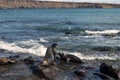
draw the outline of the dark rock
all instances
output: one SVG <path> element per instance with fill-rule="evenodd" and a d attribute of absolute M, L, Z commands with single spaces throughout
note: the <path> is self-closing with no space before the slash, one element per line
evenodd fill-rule
<path fill-rule="evenodd" d="M 0 49 L 0 52 L 5 52 L 7 50 L 3 49 Z"/>
<path fill-rule="evenodd" d="M 114 79 L 107 75 L 102 73 L 94 73 L 94 75 L 98 75 L 101 79 L 106 80 L 114 80 Z"/>
<path fill-rule="evenodd" d="M 97 46 L 99 47 L 95 46 L 96 47 L 92 48 L 92 50 L 101 51 L 109 51 L 113 50 L 112 47 L 106 46 Z"/>
<path fill-rule="evenodd" d="M 100 72 L 109 76 L 113 78 L 118 80 L 119 78 L 120 80 L 118 72 L 116 69 L 112 69 L 114 68 L 110 65 L 105 64 L 107 63 L 102 63 L 100 66 Z"/>
<path fill-rule="evenodd" d="M 116 48 L 116 51 L 120 51 L 120 47 L 118 45 Z"/>
<path fill-rule="evenodd" d="M 37 77 L 42 78 L 46 80 L 51 80 L 42 72 L 41 68 L 40 70 L 38 66 L 35 66 L 30 69 L 32 69 L 32 73 L 37 76 Z"/>
<path fill-rule="evenodd" d="M 12 65 L 8 65 L 0 66 L 0 80 L 42 80 L 40 79 L 39 79 L 35 76 L 34 76 L 29 68 L 30 67 L 26 65 L 22 62 L 17 62 L 17 64 Z"/>
<path fill-rule="evenodd" d="M 10 59 L 20 58 L 20 55 L 16 55 L 14 56 L 9 56 Z"/>
<path fill-rule="evenodd" d="M 97 46 L 93 48 L 92 49 L 92 50 L 101 51 L 120 51 L 120 47 L 118 46 L 110 47 L 112 46 Z"/>
<path fill-rule="evenodd" d="M 68 62 L 71 61 L 71 62 L 82 63 L 83 61 L 78 57 L 74 55 L 70 54 L 59 53 L 60 59 Z"/>
<path fill-rule="evenodd" d="M 86 68 L 84 69 L 96 69 L 96 66 L 93 65 L 89 62 L 85 62 L 79 66 L 84 67 Z"/>
<path fill-rule="evenodd" d="M 65 32 L 66 35 L 71 34 L 73 33 L 70 32 Z"/>
<path fill-rule="evenodd" d="M 79 69 L 81 70 L 76 70 L 74 73 L 78 76 L 82 77 L 86 77 L 86 73 L 87 74 L 85 69 Z"/>
<path fill-rule="evenodd" d="M 45 67 L 40 65 L 36 65 L 38 66 L 31 67 L 33 74 L 37 76 L 42 79 L 48 80 L 52 80 L 52 78 L 55 78 L 53 77 L 61 73 L 62 72 L 64 71 L 55 66 L 49 66 Z"/>
<path fill-rule="evenodd" d="M 118 35 L 116 34 L 103 34 L 102 36 L 108 37 L 106 36 L 110 37 L 113 37 Z"/>
<path fill-rule="evenodd" d="M 24 63 L 27 64 L 33 64 L 34 63 L 34 59 L 30 56 L 31 57 L 28 57 L 22 61 L 26 62 Z"/>
<path fill-rule="evenodd" d="M 90 68 L 86 68 L 89 67 L 88 63 L 86 63 L 86 66 L 84 65 L 72 62 L 68 64 L 66 64 L 66 62 L 62 60 L 58 60 L 60 63 L 56 65 L 51 65 L 44 67 L 46 66 L 39 65 L 39 62 L 35 62 L 36 59 L 32 57 L 27 57 L 27 58 L 23 60 L 28 63 L 30 64 L 27 65 L 23 63 L 25 62 L 18 60 L 17 64 L 13 65 L 10 65 L 0 66 L 0 80 L 101 80 L 101 78 L 99 76 L 93 75 L 93 72 L 96 70 L 91 68 L 89 69 Z M 89 66 L 91 67 L 91 65 Z M 62 62 L 64 63 L 61 63 Z"/>

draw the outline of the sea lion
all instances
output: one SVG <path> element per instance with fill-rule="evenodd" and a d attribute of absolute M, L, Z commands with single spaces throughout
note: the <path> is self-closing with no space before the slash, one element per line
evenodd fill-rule
<path fill-rule="evenodd" d="M 58 54 L 60 57 L 60 59 L 66 61 L 68 64 L 71 60 L 71 62 L 82 63 L 82 60 L 76 56 L 71 54 L 66 54 L 58 52 L 60 53 Z"/>
<path fill-rule="evenodd" d="M 0 65 L 12 64 L 16 63 L 16 61 L 11 59 L 5 58 L 0 58 Z"/>
<path fill-rule="evenodd" d="M 46 65 L 55 64 L 56 56 L 57 52 L 56 54 L 56 50 L 57 44 L 55 43 L 53 44 L 49 47 L 47 48 L 46 52 L 45 57 L 42 62 L 42 65 Z"/>

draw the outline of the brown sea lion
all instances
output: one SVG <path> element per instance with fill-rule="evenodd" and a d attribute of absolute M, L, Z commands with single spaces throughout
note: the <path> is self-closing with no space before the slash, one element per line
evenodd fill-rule
<path fill-rule="evenodd" d="M 45 58 L 43 60 L 42 65 L 46 65 L 55 64 L 56 56 L 57 52 L 56 54 L 56 50 L 57 44 L 55 43 L 53 44 L 49 47 L 48 47 L 46 51 Z"/>
<path fill-rule="evenodd" d="M 16 63 L 16 61 L 11 59 L 5 58 L 0 58 L 0 65 L 3 65 Z"/>
<path fill-rule="evenodd" d="M 71 60 L 71 62 L 82 63 L 82 60 L 78 57 L 74 55 L 70 54 L 59 53 L 58 55 L 60 56 L 60 59 L 66 61 L 68 64 Z"/>

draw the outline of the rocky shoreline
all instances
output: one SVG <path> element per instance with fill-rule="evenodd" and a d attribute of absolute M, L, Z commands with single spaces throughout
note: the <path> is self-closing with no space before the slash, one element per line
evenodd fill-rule
<path fill-rule="evenodd" d="M 0 0 L 0 8 L 3 9 L 13 9 L 17 8 L 17 9 L 32 8 L 44 8 L 48 9 L 53 8 L 51 9 L 55 8 L 57 9 L 66 8 L 120 8 L 120 4 L 112 4 L 98 3 L 82 3 L 68 2 L 57 2 L 47 1 L 43 1 L 29 0 Z"/>
<path fill-rule="evenodd" d="M 118 62 L 120 61 L 100 60 L 92 60 L 86 61 L 88 60 L 83 60 L 83 63 L 76 63 L 74 62 L 66 63 L 66 61 L 62 60 L 57 60 L 57 65 L 41 66 L 40 64 L 43 59 L 38 56 L 37 57 L 29 56 L 27 54 L 27 57 L 23 58 L 22 55 L 18 54 L 16 54 L 8 57 L 9 59 L 13 59 L 17 61 L 18 62 L 14 64 L 10 64 L 2 65 L 0 67 L 0 80 L 119 80 L 120 78 L 119 79 L 115 79 L 112 77 L 105 74 L 101 73 L 100 68 L 104 73 L 108 68 L 108 71 L 110 71 L 113 70 L 111 73 L 114 73 L 115 70 L 120 70 L 119 65 L 118 65 L 114 62 Z M 105 65 L 105 66 L 105 70 L 103 65 L 101 68 L 101 64 L 105 62 L 106 64 L 110 63 L 112 64 L 112 68 L 108 65 Z M 118 73 L 117 75 L 119 76 L 120 74 Z M 26 54 L 24 54 L 25 57 Z M 110 68 L 110 70 L 109 70 L 109 66 Z M 116 76 L 116 71 L 115 74 Z M 107 68 L 106 67 L 107 66 Z"/>

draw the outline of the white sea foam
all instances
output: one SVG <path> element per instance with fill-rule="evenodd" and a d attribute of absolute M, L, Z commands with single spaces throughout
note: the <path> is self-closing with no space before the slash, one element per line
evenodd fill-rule
<path fill-rule="evenodd" d="M 40 42 L 50 42 L 42 38 L 39 38 Z"/>
<path fill-rule="evenodd" d="M 10 51 L 16 53 L 18 52 L 23 53 L 27 53 L 36 55 L 40 56 L 44 56 L 45 54 L 46 49 L 43 45 L 36 43 L 34 42 L 36 41 L 31 40 L 29 41 L 22 41 L 17 43 L 21 43 L 24 44 L 22 43 L 33 45 L 33 46 L 29 48 L 25 48 L 18 46 L 16 42 L 10 43 L 2 41 L 0 41 L 0 46 L 1 44 L 0 49 L 4 49 L 8 51 Z"/>
<path fill-rule="evenodd" d="M 35 40 L 31 40 L 27 41 L 22 41 L 10 43 L 2 41 L 0 41 L 0 46 L 1 44 L 0 49 L 2 49 L 13 52 L 14 53 L 19 53 L 17 52 L 22 53 L 26 53 L 33 54 L 39 56 L 45 56 L 45 53 L 47 48 L 41 44 L 40 44 Z M 63 52 L 63 53 L 67 53 L 72 54 L 79 57 L 80 58 L 84 60 L 88 60 L 101 59 L 106 59 L 113 60 L 120 59 L 118 55 L 116 54 L 112 56 L 106 55 L 108 54 L 104 55 L 106 54 L 102 55 L 104 54 L 96 55 L 91 53 L 90 55 L 84 55 L 83 53 L 75 52 L 71 53 L 67 52 Z M 27 45 L 32 47 L 27 48 L 23 47 L 20 47 L 19 44 L 23 45 Z"/>
<path fill-rule="evenodd" d="M 75 53 L 70 53 L 68 54 L 72 54 L 78 57 L 83 60 L 96 60 L 94 59 L 106 60 L 104 59 L 113 60 L 120 59 L 119 56 L 116 55 L 118 54 L 111 56 L 106 55 L 108 54 L 104 55 L 106 54 L 102 55 L 104 54 L 96 55 L 93 54 L 89 55 L 83 55 L 82 53 L 74 52 Z"/>
<path fill-rule="evenodd" d="M 120 30 L 107 30 L 99 31 L 95 31 L 85 30 L 86 33 L 89 34 L 95 35 L 100 34 L 100 35 L 104 34 L 113 35 L 111 34 L 116 34 L 120 33 Z"/>

